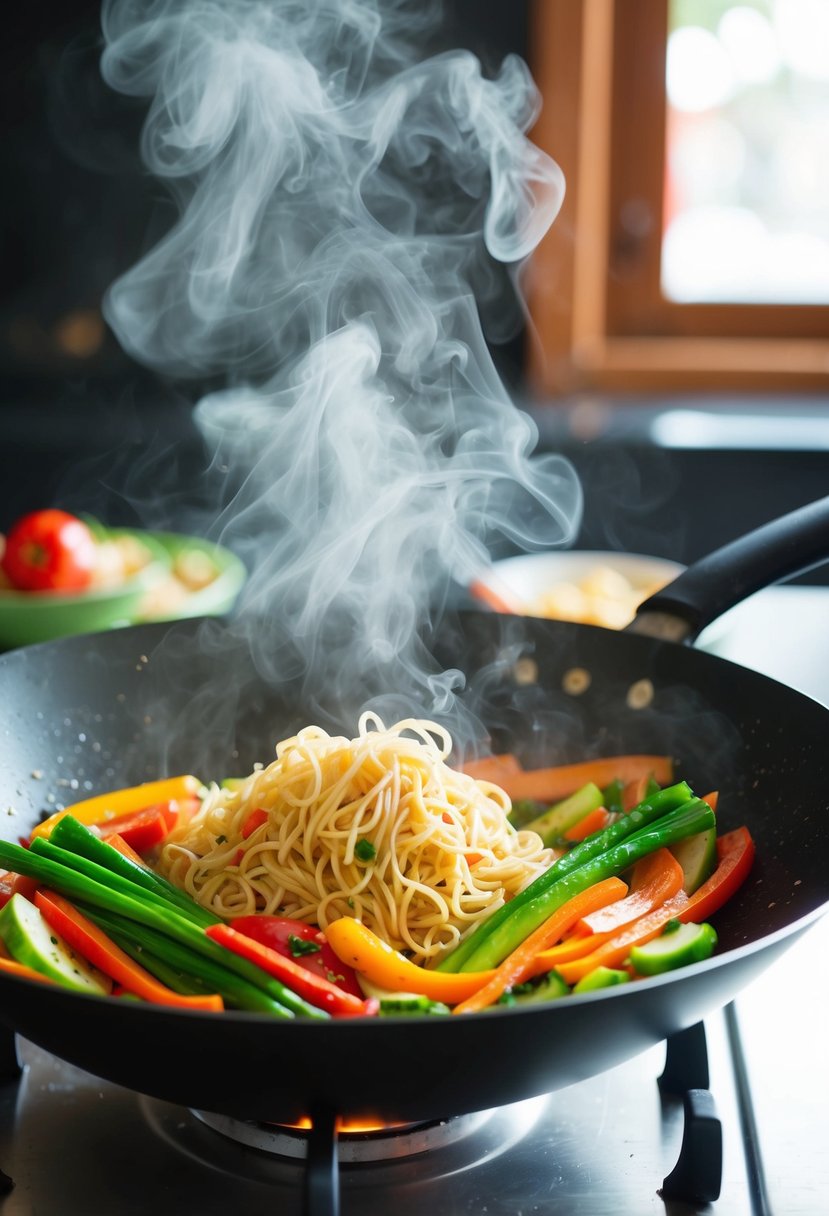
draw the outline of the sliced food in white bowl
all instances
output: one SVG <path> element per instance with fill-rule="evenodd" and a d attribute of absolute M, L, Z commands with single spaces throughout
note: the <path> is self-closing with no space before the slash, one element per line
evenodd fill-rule
<path fill-rule="evenodd" d="M 633 618 L 640 603 L 679 575 L 683 569 L 681 565 L 667 559 L 623 552 L 578 550 L 552 553 L 525 555 L 494 562 L 490 569 L 470 585 L 470 592 L 475 599 L 498 611 L 598 625 L 609 628 L 624 628 Z"/>

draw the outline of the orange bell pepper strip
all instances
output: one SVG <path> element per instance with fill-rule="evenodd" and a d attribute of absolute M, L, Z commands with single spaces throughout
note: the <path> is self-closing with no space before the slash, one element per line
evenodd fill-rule
<path fill-rule="evenodd" d="M 135 812 L 156 804 L 172 801 L 184 801 L 196 796 L 201 788 L 201 783 L 195 776 L 185 775 L 151 782 L 102 794 L 55 813 L 34 828 L 31 837 L 42 836 L 48 839 L 55 824 L 68 812 L 87 826 L 101 824 L 129 812 Z"/>
<path fill-rule="evenodd" d="M 719 863 L 713 874 L 690 896 L 681 891 L 657 908 L 623 928 L 589 954 L 571 962 L 564 962 L 556 968 L 568 984 L 573 984 L 598 966 L 614 968 L 624 964 L 633 946 L 644 944 L 660 934 L 669 920 L 676 918 L 683 922 L 702 923 L 718 910 L 739 888 L 745 880 L 752 866 L 755 848 L 747 828 L 742 827 L 719 838 L 717 844 Z"/>
<path fill-rule="evenodd" d="M 589 914 L 580 920 L 577 927 L 579 931 L 591 934 L 614 932 L 663 904 L 680 890 L 683 884 L 683 871 L 681 865 L 667 848 L 662 848 L 642 859 L 634 868 L 630 892 L 625 898 Z"/>
<path fill-rule="evenodd" d="M 494 970 L 452 974 L 425 969 L 407 959 L 360 922 L 350 917 L 342 917 L 325 928 L 325 936 L 338 958 L 371 981 L 387 991 L 416 993 L 433 1000 L 453 1004 L 466 999 L 492 978 Z"/>
<path fill-rule="evenodd" d="M 75 950 L 94 966 L 121 985 L 123 989 L 152 1003 L 194 1010 L 221 1012 L 224 1008 L 223 998 L 217 994 L 185 995 L 174 992 L 138 964 L 109 938 L 99 927 L 89 920 L 68 901 L 51 890 L 42 889 L 35 895 L 35 903 L 48 923 Z"/>
<path fill-rule="evenodd" d="M 511 766 L 503 762 L 486 774 L 485 778 L 501 786 L 513 801 L 526 799 L 546 803 L 558 801 L 591 782 L 603 788 L 616 779 L 626 784 L 642 776 L 651 777 L 661 786 L 670 785 L 673 779 L 673 759 L 663 755 L 630 754 L 593 760 L 569 765 L 514 771 Z M 481 779 L 474 761 L 470 766 L 464 766 L 463 770 Z"/>
<path fill-rule="evenodd" d="M 601 881 L 575 895 L 560 907 L 537 929 L 526 938 L 496 969 L 491 979 L 470 997 L 455 1006 L 453 1013 L 475 1012 L 494 1004 L 505 991 L 524 981 L 531 975 L 536 955 L 557 941 L 583 916 L 589 912 L 621 898 L 629 889 L 622 880 L 612 877 Z"/>

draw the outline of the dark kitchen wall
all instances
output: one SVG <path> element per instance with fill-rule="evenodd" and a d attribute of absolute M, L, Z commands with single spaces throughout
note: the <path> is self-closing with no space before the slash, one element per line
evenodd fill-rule
<path fill-rule="evenodd" d="M 164 188 L 145 173 L 137 150 L 145 104 L 111 92 L 102 81 L 98 67 L 101 45 L 99 0 L 36 0 L 13 8 L 12 27 L 0 44 L 3 137 L 0 146 L 4 187 L 0 197 L 3 252 L 0 303 L 0 532 L 21 512 L 60 498 L 63 505 L 117 515 L 120 522 L 133 522 L 133 513 L 122 492 L 124 461 L 140 464 L 146 450 L 179 449 L 178 461 L 193 458 L 195 439 L 189 425 L 190 402 L 199 396 L 200 384 L 167 384 L 136 366 L 122 351 L 100 317 L 100 300 L 106 289 L 172 222 L 175 213 Z M 434 47 L 466 46 L 481 57 L 485 71 L 495 72 L 506 53 L 526 51 L 526 3 L 504 5 L 498 0 L 451 0 Z M 521 332 L 496 353 L 503 375 L 513 383 L 520 379 L 523 348 Z"/>

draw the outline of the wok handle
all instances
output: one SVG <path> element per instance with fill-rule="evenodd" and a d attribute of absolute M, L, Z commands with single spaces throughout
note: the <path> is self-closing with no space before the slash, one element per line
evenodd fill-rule
<path fill-rule="evenodd" d="M 804 572 L 829 559 L 829 497 L 825 497 L 791 512 L 724 546 L 690 566 L 672 582 L 641 604 L 628 631 L 673 641 L 693 641 L 705 627 L 729 609 L 760 589 Z"/>

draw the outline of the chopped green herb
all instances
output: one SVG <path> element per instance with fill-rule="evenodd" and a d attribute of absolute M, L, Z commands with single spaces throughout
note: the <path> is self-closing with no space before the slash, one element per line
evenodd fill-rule
<path fill-rule="evenodd" d="M 320 952 L 321 946 L 317 943 L 311 940 L 307 940 L 291 933 L 288 937 L 288 945 L 292 956 L 295 958 Z"/>
<path fill-rule="evenodd" d="M 51 943 L 56 945 L 58 944 L 58 940 L 56 936 L 50 935 L 50 941 Z"/>
<path fill-rule="evenodd" d="M 354 853 L 356 858 L 363 862 L 368 862 L 372 860 L 376 857 L 376 848 L 367 838 L 361 838 L 355 845 Z"/>
<path fill-rule="evenodd" d="M 681 927 L 682 923 L 678 918 L 673 918 L 667 921 L 663 929 L 663 935 L 677 931 Z"/>
<path fill-rule="evenodd" d="M 226 835 L 222 834 L 216 838 L 216 844 L 221 844 L 225 843 L 227 839 Z"/>

